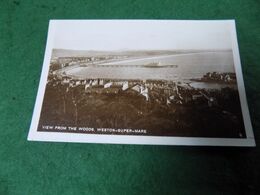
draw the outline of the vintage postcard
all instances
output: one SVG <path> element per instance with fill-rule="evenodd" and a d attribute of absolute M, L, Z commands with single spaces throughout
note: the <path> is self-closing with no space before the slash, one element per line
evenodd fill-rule
<path fill-rule="evenodd" d="M 255 142 L 248 108 L 243 80 L 234 20 L 214 20 L 210 21 L 190 20 L 51 20 L 49 24 L 48 38 L 41 77 L 36 102 L 29 133 L 28 140 L 41 141 L 103 143 L 126 144 L 177 145 L 247 146 L 255 146 Z"/>

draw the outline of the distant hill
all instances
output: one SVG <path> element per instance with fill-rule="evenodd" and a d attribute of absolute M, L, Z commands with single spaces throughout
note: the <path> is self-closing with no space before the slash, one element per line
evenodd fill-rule
<path fill-rule="evenodd" d="M 177 54 L 186 53 L 191 53 L 204 52 L 208 52 L 211 50 L 127 50 L 109 51 L 105 51 L 85 50 L 77 50 L 59 49 L 53 49 L 52 53 L 52 57 L 88 57 L 97 56 L 114 55 L 118 56 L 122 55 L 131 56 L 144 56 L 163 55 Z M 213 50 L 211 51 L 216 51 L 214 50 Z"/>

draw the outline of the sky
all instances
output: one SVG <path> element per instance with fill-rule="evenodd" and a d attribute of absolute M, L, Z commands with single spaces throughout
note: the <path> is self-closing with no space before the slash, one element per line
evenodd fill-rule
<path fill-rule="evenodd" d="M 52 36 L 52 44 L 53 48 L 79 50 L 98 50 L 102 51 L 117 50 L 184 50 L 231 49 L 232 47 L 232 35 L 233 21 L 229 20 L 223 21 L 214 20 L 210 21 L 201 21 L 161 20 L 52 20 L 50 23 L 49 32 L 49 36 Z"/>

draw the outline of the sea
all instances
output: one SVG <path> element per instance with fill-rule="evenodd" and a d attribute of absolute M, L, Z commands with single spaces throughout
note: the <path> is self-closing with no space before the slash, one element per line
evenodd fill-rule
<path fill-rule="evenodd" d="M 217 72 L 221 73 L 230 72 L 234 73 L 235 71 L 232 50 L 228 50 L 226 51 L 217 51 L 199 52 L 179 54 L 168 55 L 164 55 L 152 56 L 140 58 L 129 59 L 106 63 L 100 64 L 103 66 L 88 66 L 84 67 L 80 66 L 70 69 L 66 70 L 66 74 L 71 76 L 75 78 L 86 79 L 102 78 L 111 79 L 123 79 L 128 80 L 132 79 L 149 80 L 162 80 L 185 81 L 196 78 L 200 78 L 204 75 L 209 72 Z M 195 84 L 197 82 L 193 82 L 194 87 L 198 88 L 201 87 L 205 87 L 205 85 Z M 161 66 L 155 67 L 146 66 L 152 63 L 156 64 L 157 62 Z M 210 84 L 206 83 L 214 88 L 220 84 Z M 178 65 L 171 67 L 166 65 Z M 147 67 L 143 67 L 143 65 Z"/>

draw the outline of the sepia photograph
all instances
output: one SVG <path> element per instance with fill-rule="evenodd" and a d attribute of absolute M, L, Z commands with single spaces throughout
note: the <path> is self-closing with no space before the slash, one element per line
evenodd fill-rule
<path fill-rule="evenodd" d="M 234 20 L 212 21 L 149 20 L 52 20 L 50 23 L 45 56 L 40 84 L 28 140 L 41 141 L 57 141 L 103 143 L 144 144 L 181 145 L 215 145 L 254 146 L 254 139 L 246 99 L 235 29 Z"/>

